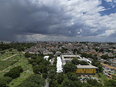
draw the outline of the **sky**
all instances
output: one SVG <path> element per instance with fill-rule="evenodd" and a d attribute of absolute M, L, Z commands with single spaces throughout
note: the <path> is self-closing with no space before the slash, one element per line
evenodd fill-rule
<path fill-rule="evenodd" d="M 83 41 L 102 42 L 116 42 L 116 0 L 0 0 L 0 41 Z"/>

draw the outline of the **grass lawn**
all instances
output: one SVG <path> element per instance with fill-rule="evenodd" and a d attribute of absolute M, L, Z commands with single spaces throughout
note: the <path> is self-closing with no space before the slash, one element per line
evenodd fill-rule
<path fill-rule="evenodd" d="M 108 79 L 105 75 L 102 74 L 102 73 L 98 73 L 100 74 L 100 77 L 103 83 L 109 80 Z"/>

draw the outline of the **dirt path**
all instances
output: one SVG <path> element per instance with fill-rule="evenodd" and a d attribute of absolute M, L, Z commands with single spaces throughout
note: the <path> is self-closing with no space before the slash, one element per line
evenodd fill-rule
<path fill-rule="evenodd" d="M 5 69 L 0 71 L 0 72 L 4 72 L 5 71 L 9 68 L 13 66 L 10 66 L 6 68 Z"/>
<path fill-rule="evenodd" d="M 6 60 L 17 55 L 18 54 L 15 54 L 11 56 L 4 59 L 2 60 Z"/>

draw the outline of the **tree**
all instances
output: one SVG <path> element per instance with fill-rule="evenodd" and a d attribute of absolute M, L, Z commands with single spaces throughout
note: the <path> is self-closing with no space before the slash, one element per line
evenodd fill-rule
<path fill-rule="evenodd" d="M 18 48 L 17 46 L 17 50 L 20 51 L 24 51 L 25 50 L 24 47 L 19 46 Z"/>
<path fill-rule="evenodd" d="M 25 56 L 26 58 L 31 57 L 31 53 L 30 55 L 27 51 L 25 54 Z"/>
<path fill-rule="evenodd" d="M 0 51 L 1 54 L 4 54 L 6 52 L 4 51 Z"/>
<path fill-rule="evenodd" d="M 19 77 L 21 72 L 23 72 L 23 70 L 21 66 L 17 66 L 19 67 L 15 67 L 8 72 L 3 75 L 6 77 L 7 77 L 7 76 L 12 78 L 13 79 Z"/>
<path fill-rule="evenodd" d="M 48 74 L 48 78 L 50 79 L 54 79 L 56 72 L 54 69 L 51 69 Z"/>
<path fill-rule="evenodd" d="M 87 82 L 88 83 L 93 86 L 102 86 L 102 84 L 98 83 L 96 79 L 92 80 L 93 79 L 88 79 Z"/>
<path fill-rule="evenodd" d="M 47 74 L 45 72 L 44 74 L 43 72 L 42 77 L 46 79 L 47 78 Z"/>
<path fill-rule="evenodd" d="M 38 57 L 34 55 L 30 58 L 32 59 L 36 59 Z"/>
<path fill-rule="evenodd" d="M 50 62 L 44 59 L 43 58 L 42 64 L 46 66 L 47 66 Z"/>
<path fill-rule="evenodd" d="M 97 67 L 99 68 L 99 72 L 103 72 L 103 69 L 101 64 L 100 63 Z"/>
<path fill-rule="evenodd" d="M 64 79 L 61 85 L 61 87 L 76 87 L 73 85 L 75 85 L 72 80 L 66 79 Z"/>
<path fill-rule="evenodd" d="M 110 80 L 106 82 L 105 81 L 105 86 L 110 87 L 116 87 L 116 81 L 114 80 Z"/>
<path fill-rule="evenodd" d="M 90 65 L 85 61 L 80 61 L 80 64 L 83 65 Z"/>
<path fill-rule="evenodd" d="M 29 59 L 28 61 L 31 65 L 34 61 L 35 62 L 37 61 L 34 59 Z"/>
<path fill-rule="evenodd" d="M 75 58 L 71 61 L 74 65 L 75 65 L 79 64 L 79 60 Z"/>
<path fill-rule="evenodd" d="M 64 80 L 63 73 L 58 73 L 56 77 L 58 83 L 61 84 L 63 81 Z"/>
<path fill-rule="evenodd" d="M 37 65 L 36 61 L 35 63 L 34 61 L 32 64 L 33 67 Z"/>
<path fill-rule="evenodd" d="M 106 59 L 108 59 L 108 55 L 102 55 L 101 58 Z"/>
<path fill-rule="evenodd" d="M 87 54 L 85 53 L 81 53 L 82 58 L 83 57 L 87 57 Z"/>
<path fill-rule="evenodd" d="M 35 74 L 30 76 L 25 80 L 18 86 L 16 87 L 43 87 L 45 84 L 45 79 L 41 78 L 41 76 L 37 74 Z"/>
<path fill-rule="evenodd" d="M 41 68 L 38 67 L 40 66 L 35 66 L 33 67 L 33 71 L 35 74 L 39 74 L 41 69 Z"/>
<path fill-rule="evenodd" d="M 92 66 L 93 65 L 99 68 L 99 72 L 102 72 L 103 70 L 102 65 L 100 64 L 101 63 L 96 60 L 93 60 L 92 62 Z"/>
<path fill-rule="evenodd" d="M 96 52 L 100 50 L 97 48 L 95 48 Z"/>
<path fill-rule="evenodd" d="M 73 53 L 75 54 L 76 53 L 80 53 L 79 50 L 75 49 L 74 49 Z"/>
<path fill-rule="evenodd" d="M 78 81 L 74 81 L 74 83 L 73 81 L 74 87 L 82 87 L 83 83 L 79 80 Z"/>
<path fill-rule="evenodd" d="M 68 78 L 69 79 L 73 81 L 78 81 L 78 75 L 74 73 L 70 72 L 69 72 L 66 74 Z"/>
<path fill-rule="evenodd" d="M 36 62 L 38 64 L 44 60 L 40 57 L 37 57 Z"/>
<path fill-rule="evenodd" d="M 41 68 L 41 73 L 47 73 L 47 71 L 48 71 L 46 66 L 44 64 Z"/>
<path fill-rule="evenodd" d="M 50 85 L 50 87 L 61 87 L 59 83 L 58 84 L 57 80 L 53 80 Z"/>
<path fill-rule="evenodd" d="M 116 80 L 116 75 L 112 75 L 112 79 L 115 80 Z"/>
<path fill-rule="evenodd" d="M 74 64 L 70 63 L 66 63 L 68 64 L 65 64 L 63 68 L 65 73 L 70 72 L 75 72 L 77 68 Z"/>
<path fill-rule="evenodd" d="M 12 78 L 10 77 L 0 77 L 0 87 L 7 87 L 6 84 L 8 84 L 11 80 L 12 82 Z"/>
<path fill-rule="evenodd" d="M 99 52 L 103 52 L 104 50 L 105 49 L 100 49 Z"/>
<path fill-rule="evenodd" d="M 111 63 L 106 61 L 104 61 L 104 64 L 108 64 L 111 65 Z"/>

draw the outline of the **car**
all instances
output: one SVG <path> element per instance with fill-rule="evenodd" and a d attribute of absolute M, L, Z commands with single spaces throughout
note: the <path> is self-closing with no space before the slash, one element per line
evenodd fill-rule
<path fill-rule="evenodd" d="M 88 77 L 88 75 L 84 75 L 87 77 Z"/>

